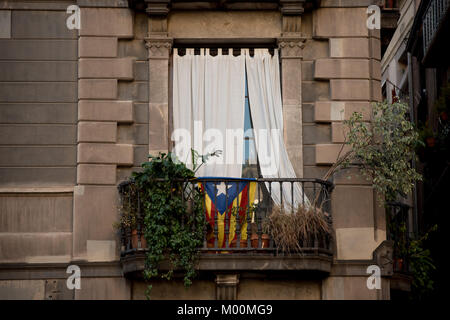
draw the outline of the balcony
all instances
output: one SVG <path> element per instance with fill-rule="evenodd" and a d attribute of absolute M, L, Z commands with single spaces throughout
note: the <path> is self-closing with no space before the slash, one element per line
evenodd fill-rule
<path fill-rule="evenodd" d="M 424 62 L 436 60 L 436 58 L 448 59 L 445 48 L 447 41 L 447 36 L 446 31 L 448 27 L 448 17 L 450 6 L 450 0 L 431 0 L 425 11 L 422 22 L 423 34 L 423 46 Z"/>
<path fill-rule="evenodd" d="M 411 216 L 411 208 L 409 205 L 399 202 L 389 202 L 387 208 L 387 239 L 392 240 L 394 244 L 393 257 L 393 275 L 391 281 L 391 289 L 398 291 L 411 291 L 411 283 L 412 281 L 408 255 L 406 251 L 414 234 L 412 231 Z"/>
<path fill-rule="evenodd" d="M 242 179 L 220 178 L 197 178 L 189 181 L 176 181 L 183 185 L 183 190 L 190 190 L 180 194 L 186 209 L 186 215 L 190 214 L 193 196 L 198 195 L 204 199 L 203 208 L 205 212 L 205 225 L 203 231 L 203 245 L 199 248 L 198 271 L 274 271 L 299 270 L 326 273 L 330 272 L 333 255 L 331 236 L 312 233 L 298 242 L 300 250 L 294 253 L 281 250 L 274 239 L 265 232 L 267 219 L 276 208 L 287 214 L 294 209 L 282 203 L 290 199 L 290 203 L 316 203 L 311 208 L 315 213 L 324 212 L 331 231 L 331 211 L 330 196 L 333 186 L 330 182 L 314 179 Z M 121 227 L 121 261 L 124 274 L 130 277 L 140 277 L 144 268 L 147 244 L 143 235 L 144 223 L 142 193 L 132 181 L 125 181 L 118 186 L 121 203 L 121 215 L 126 207 L 136 209 L 136 219 L 134 227 Z M 277 191 L 281 202 L 276 206 L 272 196 Z M 294 198 L 299 195 L 293 189 L 299 187 L 304 190 L 300 199 Z M 129 196 L 133 191 L 137 195 L 135 203 Z M 167 263 L 163 261 L 160 266 L 161 270 L 166 269 Z M 220 209 L 225 201 L 225 211 Z"/>

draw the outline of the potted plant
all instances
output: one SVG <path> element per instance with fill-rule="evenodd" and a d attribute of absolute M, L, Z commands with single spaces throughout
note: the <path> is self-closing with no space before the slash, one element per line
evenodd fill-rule
<path fill-rule="evenodd" d="M 270 237 L 267 233 L 263 233 L 261 236 L 261 247 L 259 247 L 259 238 L 257 233 L 256 232 L 251 234 L 251 243 L 253 248 L 268 248 L 270 245 Z"/>
<path fill-rule="evenodd" d="M 247 239 L 243 239 L 241 238 L 239 242 L 240 245 L 239 248 L 247 248 Z M 237 246 L 237 239 L 233 239 L 230 243 L 230 248 L 236 248 Z"/>
<path fill-rule="evenodd" d="M 294 210 L 289 210 L 289 213 L 284 212 L 280 207 L 276 206 L 273 208 L 271 213 L 266 220 L 264 224 L 264 230 L 274 241 L 278 250 L 287 253 L 302 253 L 303 244 L 311 242 L 315 239 L 321 239 L 325 237 L 331 237 L 331 220 L 329 214 L 323 210 L 312 205 L 307 206 L 301 205 Z"/>
<path fill-rule="evenodd" d="M 242 214 L 243 208 L 233 207 L 231 209 L 231 215 L 235 217 L 240 216 L 240 221 L 241 227 L 247 223 L 248 223 L 248 220 L 253 221 L 256 213 L 258 210 L 258 204 L 253 204 L 245 209 L 245 214 Z M 258 230 L 256 223 L 252 222 L 250 226 L 250 242 L 252 248 L 259 248 L 259 239 L 257 230 Z M 270 243 L 270 236 L 264 232 L 261 236 L 261 248 L 268 248 Z M 240 248 L 248 248 L 248 240 L 240 237 Z M 230 247 L 236 247 L 237 240 L 233 239 L 230 243 Z"/>
<path fill-rule="evenodd" d="M 192 149 L 193 167 L 192 171 L 172 153 L 161 153 L 157 156 L 149 156 L 149 161 L 142 164 L 142 170 L 132 174 L 132 181 L 134 181 L 139 194 L 143 216 L 144 234 L 147 246 L 144 274 L 146 280 L 158 277 L 170 280 L 175 269 L 184 271 L 184 283 L 186 287 L 190 286 L 195 275 L 196 266 L 199 250 L 203 243 L 203 231 L 206 223 L 203 194 L 195 181 L 195 172 L 209 157 L 219 155 L 219 151 L 200 156 Z M 164 259 L 168 260 L 169 269 L 161 273 L 160 264 Z M 197 167 L 198 159 L 201 159 L 201 164 Z"/>
<path fill-rule="evenodd" d="M 354 112 L 350 119 L 345 121 L 345 140 L 338 154 L 336 161 L 323 178 L 323 180 L 329 180 L 337 171 L 351 167 L 359 169 L 361 175 L 371 182 L 373 187 L 379 195 L 380 205 L 392 201 L 396 201 L 399 196 L 405 196 L 411 192 L 416 181 L 420 181 L 422 177 L 412 165 L 412 161 L 415 157 L 415 150 L 418 145 L 423 145 L 418 132 L 413 123 L 409 122 L 409 106 L 399 101 L 391 104 L 386 102 L 373 103 L 370 125 L 364 121 L 362 113 Z M 430 137 L 428 129 L 420 133 L 424 137 Z M 434 140 L 429 138 L 428 145 L 433 146 Z"/>

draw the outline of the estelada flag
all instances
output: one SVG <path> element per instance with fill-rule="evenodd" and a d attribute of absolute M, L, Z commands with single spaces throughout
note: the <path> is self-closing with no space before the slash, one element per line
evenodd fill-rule
<path fill-rule="evenodd" d="M 218 240 L 218 248 L 226 248 L 226 239 L 225 226 L 228 225 L 229 234 L 228 239 L 229 248 L 233 240 L 237 240 L 236 227 L 237 217 L 239 217 L 239 222 L 241 233 L 240 240 L 247 240 L 247 219 L 246 211 L 254 204 L 257 185 L 256 179 L 231 178 L 210 177 L 201 177 L 199 184 L 201 189 L 205 195 L 205 213 L 206 219 L 210 227 L 207 233 L 208 247 L 214 247 L 215 239 L 214 229 L 215 223 L 215 214 L 217 214 Z"/>

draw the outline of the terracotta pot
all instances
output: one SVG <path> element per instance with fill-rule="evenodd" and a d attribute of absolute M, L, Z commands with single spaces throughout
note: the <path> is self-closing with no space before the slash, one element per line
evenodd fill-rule
<path fill-rule="evenodd" d="M 244 239 L 240 239 L 240 248 L 246 248 L 247 246 L 247 242 L 246 238 L 244 241 Z M 231 248 L 236 248 L 236 244 L 237 242 L 235 238 L 234 241 L 233 239 L 229 246 Z M 233 251 L 236 252 L 240 252 L 238 251 Z"/>
<path fill-rule="evenodd" d="M 265 234 L 262 234 L 261 237 L 261 248 L 268 248 L 270 244 L 270 239 L 269 235 Z M 256 233 L 253 233 L 251 237 L 251 243 L 253 248 L 258 248 L 259 241 L 258 236 Z"/>
<path fill-rule="evenodd" d="M 268 248 L 270 245 L 270 236 L 266 234 L 262 234 L 262 239 L 261 244 L 262 248 Z"/>
<path fill-rule="evenodd" d="M 431 148 L 435 146 L 435 138 L 433 137 L 428 137 L 427 136 L 426 141 L 427 146 L 431 147 Z"/>
<path fill-rule="evenodd" d="M 394 265 L 395 263 L 394 267 L 395 269 L 400 271 L 403 270 L 403 259 L 399 258 L 398 258 L 394 260 Z"/>
<path fill-rule="evenodd" d="M 207 248 L 214 248 L 214 243 L 208 242 L 207 243 Z M 210 250 L 206 251 L 206 253 L 211 254 L 215 254 L 218 252 L 216 251 L 208 251 Z"/>
<path fill-rule="evenodd" d="M 258 248 L 258 235 L 255 233 L 254 232 L 251 236 L 251 244 L 252 248 Z"/>
<path fill-rule="evenodd" d="M 138 232 L 135 228 L 131 233 L 131 240 L 132 248 L 137 249 L 138 247 Z M 141 248 L 146 248 L 147 246 L 147 244 L 144 235 L 141 235 Z"/>

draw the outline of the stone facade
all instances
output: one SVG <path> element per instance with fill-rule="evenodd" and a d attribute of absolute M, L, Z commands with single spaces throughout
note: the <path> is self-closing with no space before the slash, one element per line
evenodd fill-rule
<path fill-rule="evenodd" d="M 336 160 L 344 139 L 342 122 L 355 111 L 361 111 L 369 121 L 370 102 L 381 100 L 380 75 L 380 34 L 366 28 L 368 0 L 347 1 L 323 0 L 319 7 L 310 5 L 315 1 L 276 1 L 263 3 L 264 11 L 251 4 L 225 4 L 225 10 L 218 10 L 209 2 L 195 2 L 195 10 L 188 10 L 189 3 L 162 1 L 150 3 L 145 11 L 129 7 L 127 0 L 89 1 L 71 1 L 81 7 L 81 30 L 69 30 L 66 26 L 66 5 L 57 1 L 37 2 L 30 5 L 20 1 L 0 2 L 0 298 L 51 299 L 121 299 L 144 298 L 145 284 L 123 277 L 119 256 L 119 237 L 112 224 L 118 220 L 118 201 L 117 184 L 126 179 L 150 154 L 170 150 L 171 110 L 171 49 L 178 44 L 254 44 L 275 46 L 280 50 L 286 146 L 297 177 L 321 178 Z M 335 233 L 335 251 L 333 265 L 328 275 L 318 278 L 299 277 L 294 273 L 281 278 L 265 274 L 254 275 L 238 272 L 224 277 L 213 272 L 197 281 L 189 291 L 184 291 L 180 283 L 158 283 L 153 290 L 157 298 L 241 299 L 389 299 L 389 277 L 385 272 L 382 291 L 366 289 L 366 266 L 380 262 L 374 252 L 385 244 L 385 218 L 370 184 L 350 170 L 334 177 L 335 188 L 332 194 L 332 211 Z M 82 290 L 65 290 L 65 268 L 70 264 L 78 264 L 82 271 Z"/>

